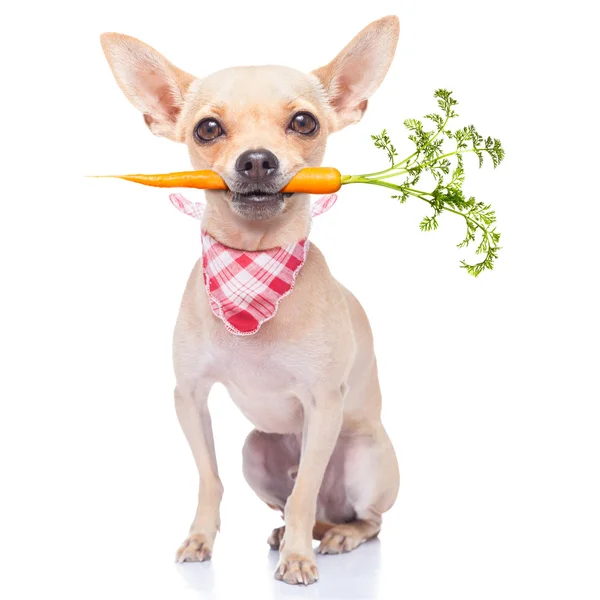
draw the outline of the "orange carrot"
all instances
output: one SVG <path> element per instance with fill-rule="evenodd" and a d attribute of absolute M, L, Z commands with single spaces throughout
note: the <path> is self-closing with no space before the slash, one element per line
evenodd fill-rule
<path fill-rule="evenodd" d="M 227 190 L 227 186 L 223 179 L 215 172 L 210 170 L 178 172 L 165 174 L 142 174 L 107 176 L 99 176 L 102 177 L 113 177 L 149 186 L 165 188 L 178 188 L 180 187 L 206 189 Z"/>
<path fill-rule="evenodd" d="M 288 183 L 281 191 L 285 193 L 301 192 L 315 194 L 322 194 L 333 193 L 339 190 L 341 186 L 341 174 L 337 169 L 325 167 L 317 167 L 315 168 L 306 168 L 299 171 Z"/>
<path fill-rule="evenodd" d="M 201 170 L 162 174 L 142 174 L 115 176 L 100 176 L 104 177 L 113 177 L 150 186 L 165 188 L 177 187 L 222 190 L 228 190 L 227 184 L 216 172 L 209 170 Z M 289 193 L 298 192 L 317 194 L 333 193 L 339 190 L 341 186 L 341 174 L 336 168 L 308 168 L 300 170 L 281 191 Z"/>

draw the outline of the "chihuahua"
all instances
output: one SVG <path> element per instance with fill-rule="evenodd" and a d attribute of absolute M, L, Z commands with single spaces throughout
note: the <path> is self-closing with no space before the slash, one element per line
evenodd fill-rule
<path fill-rule="evenodd" d="M 233 335 L 212 312 L 203 277 L 203 260 L 196 262 L 186 287 L 174 333 L 175 404 L 177 416 L 192 451 L 199 474 L 198 506 L 189 534 L 177 553 L 179 562 L 209 560 L 220 523 L 220 505 L 223 489 L 218 471 L 207 401 L 212 385 L 220 381 L 254 427 L 243 446 L 243 473 L 249 485 L 264 502 L 282 514 L 285 525 L 273 531 L 267 542 L 281 553 L 274 577 L 290 584 L 309 584 L 319 579 L 312 539 L 320 541 L 317 552 L 333 554 L 347 552 L 379 534 L 383 513 L 392 507 L 399 489 L 399 472 L 394 449 L 381 421 L 381 396 L 371 330 L 365 313 L 356 298 L 332 276 L 321 252 L 311 243 L 291 294 L 282 301 L 277 314 L 252 335 Z M 193 168 L 215 170 L 226 181 L 229 191 L 207 191 L 202 229 L 225 247 L 252 252 L 287 246 L 308 237 L 311 217 L 308 194 L 283 195 L 280 191 L 301 168 L 321 165 L 328 135 L 360 120 L 390 66 L 399 37 L 399 20 L 391 15 L 367 25 L 330 63 L 307 74 L 284 66 L 231 67 L 199 79 L 173 65 L 157 51 L 135 38 L 113 32 L 101 35 L 101 44 L 116 81 L 130 102 L 141 111 L 150 132 L 187 145 Z"/>

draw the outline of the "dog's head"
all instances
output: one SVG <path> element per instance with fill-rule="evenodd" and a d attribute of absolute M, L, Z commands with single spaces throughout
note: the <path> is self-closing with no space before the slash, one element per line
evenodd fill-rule
<path fill-rule="evenodd" d="M 229 210 L 246 220 L 269 220 L 280 214 L 293 199 L 284 196 L 280 191 L 301 168 L 321 165 L 328 134 L 359 121 L 366 109 L 368 99 L 381 83 L 391 63 L 398 39 L 399 25 L 397 17 L 389 16 L 367 25 L 329 64 L 308 74 L 280 66 L 234 67 L 198 79 L 177 68 L 151 47 L 132 37 L 108 32 L 101 36 L 103 49 L 118 84 L 131 103 L 143 113 L 145 122 L 153 134 L 187 144 L 194 169 L 212 169 L 221 175 L 231 191 L 219 193 Z"/>

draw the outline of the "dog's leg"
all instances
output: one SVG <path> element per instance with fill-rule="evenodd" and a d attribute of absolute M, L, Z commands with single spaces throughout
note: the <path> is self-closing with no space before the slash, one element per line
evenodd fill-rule
<path fill-rule="evenodd" d="M 242 451 L 243 461 L 243 473 L 246 480 L 261 500 L 274 509 L 283 512 L 288 498 L 293 490 L 295 477 L 300 458 L 300 444 L 295 434 L 287 434 L 267 433 L 254 429 L 247 437 Z"/>
<path fill-rule="evenodd" d="M 243 473 L 248 483 L 258 496 L 262 500 L 271 508 L 278 511 L 283 515 L 288 497 L 292 493 L 300 459 L 300 444 L 295 434 L 286 434 L 266 433 L 255 429 L 247 436 L 243 449 Z M 273 530 L 267 541 L 273 550 L 279 549 L 285 533 L 285 525 Z M 321 540 L 326 531 L 332 528 L 334 524 L 316 521 L 312 534 L 314 540 Z"/>
<path fill-rule="evenodd" d="M 367 540 L 377 536 L 381 528 L 381 515 L 375 515 L 370 519 L 358 519 L 349 523 L 336 525 L 324 533 L 317 551 L 322 554 L 338 554 L 351 551 Z"/>
<path fill-rule="evenodd" d="M 280 547 L 280 559 L 275 572 L 275 578 L 291 584 L 301 583 L 310 584 L 318 579 L 315 555 L 312 545 L 312 534 L 316 519 L 316 502 L 325 471 L 338 438 L 342 422 L 343 402 L 342 386 L 335 389 L 317 391 L 309 401 L 304 403 L 304 421 L 301 458 L 294 488 L 285 506 L 285 518 L 286 528 L 283 541 Z"/>
<path fill-rule="evenodd" d="M 326 532 L 317 551 L 323 554 L 337 554 L 350 551 L 377 535 L 381 528 L 382 514 L 391 508 L 397 496 L 399 484 L 399 474 L 397 460 L 390 440 L 382 425 L 369 434 L 353 435 L 345 438 L 338 448 L 343 461 L 343 468 L 339 469 L 339 464 L 333 463 L 343 475 L 332 472 L 325 476 L 330 477 L 339 485 L 343 486 L 345 497 L 350 504 L 356 517 L 350 522 L 340 522 Z M 335 507 L 327 507 L 328 511 Z"/>
<path fill-rule="evenodd" d="M 175 403 L 178 419 L 190 446 L 198 469 L 200 482 L 197 511 L 188 536 L 177 552 L 178 562 L 191 561 L 204 561 L 211 557 L 214 540 L 220 525 L 220 514 L 219 510 L 223 489 L 218 473 L 210 415 L 208 411 L 207 400 L 211 385 L 199 381 L 193 393 L 177 388 L 175 392 Z"/>

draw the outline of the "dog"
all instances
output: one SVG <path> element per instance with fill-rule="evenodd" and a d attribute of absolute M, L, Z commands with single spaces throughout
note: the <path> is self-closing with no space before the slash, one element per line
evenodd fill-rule
<path fill-rule="evenodd" d="M 243 447 L 243 475 L 260 499 L 283 515 L 285 525 L 273 531 L 268 541 L 280 554 L 274 577 L 290 584 L 310 584 L 319 579 L 312 539 L 320 541 L 317 552 L 334 554 L 350 551 L 381 532 L 382 514 L 392 507 L 399 489 L 399 470 L 393 446 L 381 422 L 381 396 L 370 325 L 360 303 L 331 274 L 321 252 L 311 243 L 291 294 L 282 300 L 276 315 L 252 335 L 233 335 L 211 309 L 203 274 L 202 258 L 194 266 L 184 293 L 174 333 L 175 405 L 178 419 L 192 451 L 199 474 L 198 507 L 187 538 L 177 552 L 179 562 L 209 560 L 220 524 L 220 502 L 224 491 L 218 472 L 207 400 L 213 383 L 221 382 L 246 417 L 255 425 Z M 284 66 L 256 66 L 228 68 L 199 79 L 173 65 L 157 51 L 137 39 L 117 33 L 102 33 L 101 44 L 115 79 L 129 101 L 140 110 L 150 132 L 187 145 L 193 169 L 213 169 L 226 181 L 229 191 L 206 191 L 206 207 L 201 227 L 224 247 L 252 252 L 284 247 L 307 237 L 311 220 L 308 194 L 283 195 L 280 191 L 301 168 L 321 165 L 328 135 L 360 120 L 371 96 L 385 77 L 394 56 L 399 34 L 399 18 L 390 15 L 368 25 L 329 63 L 307 74 Z"/>

